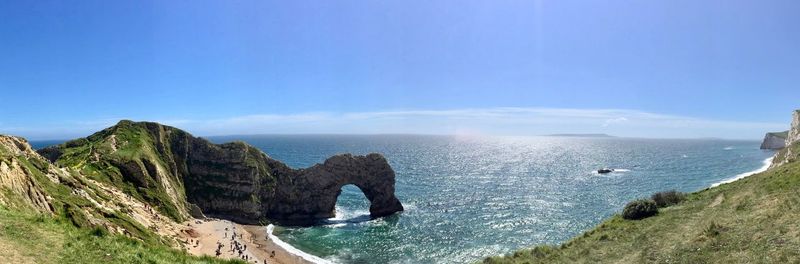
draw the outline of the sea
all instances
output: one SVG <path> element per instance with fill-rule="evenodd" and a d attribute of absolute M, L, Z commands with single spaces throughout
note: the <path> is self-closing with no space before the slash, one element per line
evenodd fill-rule
<path fill-rule="evenodd" d="M 474 263 L 488 256 L 502 255 L 524 248 L 544 244 L 556 245 L 584 232 L 621 210 L 627 202 L 664 190 L 697 191 L 762 168 L 774 152 L 759 149 L 760 141 L 739 141 L 708 139 L 646 139 L 624 138 L 534 137 L 447 136 L 419 135 L 266 135 L 211 137 L 211 141 L 218 143 L 241 140 L 257 147 L 273 158 L 283 161 L 293 168 L 309 167 L 339 153 L 367 154 L 375 152 L 383 154 L 396 172 L 396 193 L 406 210 L 390 217 L 375 219 L 369 218 L 369 202 L 361 191 L 353 185 L 345 186 L 337 201 L 335 217 L 312 227 L 277 227 L 276 234 L 280 239 L 303 251 L 337 263 Z M 598 174 L 596 169 L 613 167 L 614 173 Z"/>
<path fill-rule="evenodd" d="M 374 220 L 369 217 L 369 202 L 361 191 L 353 185 L 345 185 L 336 203 L 336 216 L 311 227 L 275 227 L 275 235 L 296 248 L 335 263 L 474 263 L 486 257 L 507 254 L 516 250 L 543 244 L 556 245 L 584 232 L 620 211 L 626 203 L 634 199 L 648 197 L 657 191 L 674 190 L 685 192 L 698 191 L 763 168 L 774 152 L 759 149 L 760 141 L 739 141 L 712 139 L 653 139 L 619 138 L 450 136 L 427 135 L 261 135 L 208 137 L 212 142 L 219 143 L 241 140 L 259 148 L 270 156 L 294 168 L 305 168 L 324 161 L 328 157 L 341 153 L 366 154 L 376 152 L 385 156 L 396 173 L 396 194 L 405 208 L 404 212 Z M 614 168 L 614 172 L 606 174 L 595 173 L 599 168 Z M 30 142 L 37 148 L 60 142 Z"/>

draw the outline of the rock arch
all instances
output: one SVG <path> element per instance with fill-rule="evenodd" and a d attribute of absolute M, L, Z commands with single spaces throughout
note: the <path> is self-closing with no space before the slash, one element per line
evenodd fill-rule
<path fill-rule="evenodd" d="M 144 195 L 147 202 L 175 210 L 165 209 L 176 220 L 181 220 L 192 211 L 193 215 L 206 215 L 230 220 L 246 224 L 260 224 L 270 221 L 297 224 L 313 224 L 316 220 L 333 217 L 336 199 L 343 185 L 353 184 L 360 188 L 371 203 L 370 212 L 373 217 L 387 216 L 404 209 L 394 194 L 395 174 L 385 158 L 379 154 L 355 156 L 349 154 L 337 155 L 307 169 L 293 169 L 281 162 L 271 158 L 260 150 L 241 141 L 219 144 L 215 144 L 205 139 L 197 138 L 182 130 L 152 122 L 136 122 L 122 120 L 117 125 L 107 128 L 88 137 L 39 150 L 40 154 L 55 162 L 68 150 L 85 151 L 95 157 L 93 163 L 103 161 L 105 171 L 114 175 L 118 172 L 123 180 L 138 187 L 133 191 L 150 190 L 156 195 Z M 132 157 L 114 155 L 118 147 L 134 148 L 145 154 Z M 61 160 L 76 167 L 87 161 L 79 159 Z M 111 143 L 112 148 L 90 148 L 86 145 Z M 119 135 L 126 135 L 125 140 L 117 139 Z"/>
<path fill-rule="evenodd" d="M 394 172 L 384 157 L 379 154 L 371 154 L 364 156 L 355 156 L 348 154 L 341 154 L 327 159 L 324 163 L 315 165 L 307 169 L 295 170 L 288 169 L 282 173 L 274 173 L 278 175 L 291 175 L 287 177 L 280 177 L 276 197 L 277 201 L 270 203 L 271 207 L 267 210 L 269 218 L 292 224 L 310 224 L 316 220 L 333 217 L 335 213 L 335 204 L 343 186 L 351 184 L 359 188 L 370 202 L 370 216 L 379 217 L 390 215 L 403 210 L 402 205 L 395 195 L 395 176 Z M 281 181 L 291 181 L 291 184 L 281 184 Z"/>

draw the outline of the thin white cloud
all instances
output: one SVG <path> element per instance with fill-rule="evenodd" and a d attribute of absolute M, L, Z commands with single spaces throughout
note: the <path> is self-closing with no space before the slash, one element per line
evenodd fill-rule
<path fill-rule="evenodd" d="M 468 133 L 499 135 L 537 135 L 555 133 L 605 133 L 622 136 L 682 138 L 711 137 L 738 138 L 758 138 L 768 131 L 785 129 L 789 125 L 775 123 L 714 120 L 653 113 L 634 110 L 603 109 L 528 108 L 509 107 L 479 108 L 436 110 L 409 110 L 335 113 L 327 112 L 281 115 L 254 115 L 211 120 L 200 120 L 180 123 L 198 134 L 213 135 L 234 134 L 281 133 L 405 133 L 450 134 Z"/>
<path fill-rule="evenodd" d="M 628 119 L 624 117 L 617 117 L 619 118 L 607 119 L 603 125 L 605 127 L 606 127 L 612 124 L 620 123 L 628 121 Z"/>
<path fill-rule="evenodd" d="M 512 107 L 436 110 L 410 110 L 336 113 L 332 112 L 319 112 L 288 114 L 263 114 L 204 120 L 182 119 L 154 119 L 155 121 L 185 129 L 197 135 L 254 134 L 281 133 L 349 133 L 360 134 L 383 133 L 458 134 L 467 133 L 497 135 L 537 135 L 557 133 L 604 133 L 621 136 L 663 138 L 693 138 L 702 137 L 747 138 L 754 139 L 762 136 L 766 132 L 786 129 L 788 124 L 715 120 L 653 113 L 634 110 L 614 109 L 523 108 Z M 0 133 L 8 133 L 39 138 L 57 138 L 53 131 L 70 136 L 80 133 L 87 134 L 117 123 L 115 118 L 53 126 L 9 129 L 1 128 Z"/>

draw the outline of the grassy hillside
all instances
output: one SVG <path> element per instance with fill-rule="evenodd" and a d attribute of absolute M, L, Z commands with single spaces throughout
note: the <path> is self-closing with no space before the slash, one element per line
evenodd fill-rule
<path fill-rule="evenodd" d="M 79 228 L 73 225 L 69 219 L 58 217 L 52 217 L 37 213 L 13 210 L 0 205 L 0 263 L 35 263 L 39 264 L 56 263 L 207 263 L 245 263 L 241 261 L 227 261 L 210 257 L 194 257 L 182 252 L 157 243 L 150 243 L 118 235 L 113 235 L 100 228 Z"/>
<path fill-rule="evenodd" d="M 34 152 L 24 139 L 0 136 L 0 203 L 0 263 L 244 263 L 235 261 L 226 261 L 205 257 L 194 257 L 170 247 L 176 242 L 158 235 L 129 216 L 130 209 L 94 183 L 75 170 L 58 168 Z M 44 193 L 46 201 L 38 200 Z M 124 230 L 125 235 L 120 234 L 119 230 Z"/>
<path fill-rule="evenodd" d="M 607 220 L 588 232 L 558 246 L 541 246 L 516 252 L 507 256 L 487 258 L 483 263 L 790 263 L 800 261 L 800 180 L 800 164 L 793 158 L 787 158 L 788 163 L 732 183 L 690 194 L 679 204 L 664 208 L 655 216 L 639 220 L 626 220 L 618 215 Z M 797 151 L 800 145 L 796 144 L 789 148 Z"/>
<path fill-rule="evenodd" d="M 183 221 L 188 217 L 185 205 L 185 194 L 183 183 L 174 173 L 175 162 L 163 153 L 170 153 L 169 137 L 174 136 L 184 132 L 153 123 L 139 123 L 123 120 L 116 125 L 96 133 L 88 137 L 74 140 L 47 149 L 57 152 L 55 164 L 59 166 L 74 169 L 95 180 L 110 184 L 120 189 L 136 198 L 147 202 L 164 214 L 177 221 Z"/>
<path fill-rule="evenodd" d="M 116 204 L 115 198 L 109 196 L 98 187 L 79 173 L 73 170 L 57 168 L 34 153 L 24 153 L 16 154 L 6 146 L 0 145 L 0 164 L 19 164 L 19 172 L 30 179 L 32 185 L 50 198 L 48 201 L 53 217 L 60 217 L 78 227 L 87 228 L 95 226 L 114 226 L 123 228 L 134 237 L 149 242 L 160 244 L 170 243 L 147 229 L 120 210 L 99 207 L 97 204 Z M 31 212 L 40 211 L 30 206 L 30 202 L 26 201 L 24 194 L 10 192 L 1 185 L 5 208 L 16 212 Z"/>

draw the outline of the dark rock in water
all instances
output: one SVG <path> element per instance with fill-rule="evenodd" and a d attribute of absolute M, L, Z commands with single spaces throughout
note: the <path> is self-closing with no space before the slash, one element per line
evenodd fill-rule
<path fill-rule="evenodd" d="M 178 221 L 196 213 L 193 204 L 203 214 L 249 224 L 260 224 L 266 221 L 276 221 L 289 224 L 308 225 L 321 219 L 333 217 L 336 200 L 343 185 L 352 184 L 360 188 L 371 202 L 370 213 L 373 217 L 387 216 L 404 209 L 394 194 L 395 174 L 385 158 L 379 154 L 356 156 L 346 154 L 334 156 L 319 164 L 306 169 L 293 169 L 280 162 L 269 157 L 261 151 L 243 142 L 215 144 L 175 128 L 150 122 L 135 122 L 123 120 L 116 125 L 94 134 L 84 139 L 75 140 L 38 151 L 51 160 L 67 166 L 92 166 L 92 171 L 102 171 L 113 182 L 119 181 L 136 186 L 137 195 Z"/>
<path fill-rule="evenodd" d="M 603 168 L 605 169 L 601 169 L 597 170 L 598 173 L 603 174 L 609 173 L 614 171 L 613 169 L 609 169 Z"/>

